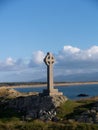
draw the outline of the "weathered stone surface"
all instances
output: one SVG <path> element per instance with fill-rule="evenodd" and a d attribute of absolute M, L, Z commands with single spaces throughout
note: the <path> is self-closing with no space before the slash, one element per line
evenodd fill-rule
<path fill-rule="evenodd" d="M 6 104 L 4 109 L 7 110 L 5 109 L 10 108 L 16 110 L 18 112 L 23 113 L 23 118 L 27 120 L 34 119 L 38 118 L 44 120 L 53 120 L 51 119 L 55 118 L 56 114 L 56 109 L 59 105 L 60 107 L 60 104 L 66 102 L 67 100 L 68 99 L 64 96 L 58 96 L 60 95 L 52 96 L 44 96 L 36 94 L 37 95 L 31 94 L 27 96 L 27 94 L 25 95 L 23 94 L 22 96 L 22 93 L 18 93 L 20 94 L 17 97 L 14 95 L 16 97 L 12 98 L 9 99 L 8 97 L 8 100 L 6 100 Z M 4 104 L 5 102 L 5 101 L 3 102 L 1 101 L 0 103 Z M 15 91 L 16 95 L 17 95 L 17 93 L 19 92 Z"/>
<path fill-rule="evenodd" d="M 54 97 L 47 96 L 41 97 L 43 96 L 31 96 L 27 97 L 20 97 L 10 101 L 8 106 L 10 107 L 8 108 L 13 108 L 19 111 L 20 111 L 24 112 L 24 116 L 31 118 L 38 118 L 44 120 L 52 120 L 52 118 L 56 116 L 56 109 L 59 105 L 60 107 L 60 104 L 65 102 L 67 99 L 66 97 L 62 96 L 52 96 Z"/>

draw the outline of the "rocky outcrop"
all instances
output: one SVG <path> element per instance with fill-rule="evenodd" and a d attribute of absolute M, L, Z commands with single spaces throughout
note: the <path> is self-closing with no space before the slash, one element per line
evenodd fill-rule
<path fill-rule="evenodd" d="M 17 91 L 13 90 L 13 91 L 14 95 L 13 98 L 9 98 L 6 100 L 6 104 L 4 109 L 10 108 L 16 110 L 18 112 L 22 113 L 22 117 L 27 120 L 31 119 L 35 119 L 37 118 L 43 120 L 53 120 L 56 116 L 56 108 L 62 103 L 66 102 L 67 100 L 67 98 L 66 97 L 62 95 L 60 96 L 61 95 L 49 96 L 42 96 L 40 93 L 40 96 L 37 92 L 37 94 L 31 93 L 24 95 L 26 94 L 19 93 L 19 96 Z M 1 104 L 4 104 L 5 102 L 3 99 L 3 103 L 1 99 Z M 8 90 L 8 91 L 12 91 L 12 90 Z M 16 92 L 16 96 L 15 94 Z"/>
<path fill-rule="evenodd" d="M 82 93 L 78 95 L 76 96 L 78 97 L 86 97 L 90 95 Z"/>
<path fill-rule="evenodd" d="M 87 109 L 89 110 L 86 110 L 79 115 L 79 116 L 74 119 L 79 122 L 89 123 L 93 123 L 98 124 L 98 102 L 95 102 L 95 104 L 94 102 L 90 108 Z"/>
<path fill-rule="evenodd" d="M 65 102 L 67 99 L 66 97 L 62 96 L 55 96 L 49 97 L 51 96 L 44 96 L 34 95 L 32 96 L 33 95 L 26 97 L 19 97 L 15 99 L 10 100 L 8 106 L 9 108 L 13 108 L 16 109 L 16 110 L 21 112 L 24 113 L 24 116 L 27 120 L 27 118 L 31 119 L 29 118 L 33 119 L 37 118 L 45 120 L 52 120 L 56 115 L 56 109 L 59 105 L 60 107 L 60 104 Z"/>

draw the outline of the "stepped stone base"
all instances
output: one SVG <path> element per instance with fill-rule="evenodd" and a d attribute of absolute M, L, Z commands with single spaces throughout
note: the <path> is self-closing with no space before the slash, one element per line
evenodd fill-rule
<path fill-rule="evenodd" d="M 42 95 L 45 96 L 51 96 L 58 95 L 59 96 L 64 94 L 62 92 L 58 92 L 58 89 L 51 89 L 50 91 L 46 89 L 44 89 Z"/>

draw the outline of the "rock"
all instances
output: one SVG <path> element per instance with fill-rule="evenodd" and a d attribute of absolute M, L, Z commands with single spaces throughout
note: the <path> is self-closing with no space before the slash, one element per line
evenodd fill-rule
<path fill-rule="evenodd" d="M 68 99 L 68 98 L 62 95 L 63 96 L 56 95 L 54 96 L 52 96 L 52 101 L 55 107 L 59 107 L 60 105 L 61 104 L 67 101 Z"/>
<path fill-rule="evenodd" d="M 86 97 L 90 95 L 85 94 L 80 94 L 76 96 L 79 97 Z"/>
<path fill-rule="evenodd" d="M 0 97 L 5 98 L 15 98 L 22 95 L 21 94 L 21 93 L 17 91 L 16 90 L 11 88 L 12 89 L 10 89 L 6 87 L 0 87 Z"/>
<path fill-rule="evenodd" d="M 91 123 L 98 123 L 98 114 L 95 109 L 95 106 L 94 109 L 89 110 L 85 111 L 79 116 L 77 120 L 78 122 Z"/>
<path fill-rule="evenodd" d="M 19 95 L 17 94 L 15 94 L 17 92 L 13 90 L 10 90 L 10 93 L 14 93 L 13 96 L 14 94 L 14 98 L 12 98 L 8 100 L 7 101 L 5 107 L 6 105 L 5 109 L 9 108 L 13 109 L 18 112 L 23 113 L 22 116 L 23 118 L 24 116 L 25 120 L 29 120 L 39 118 L 37 119 L 46 120 L 51 120 L 56 117 L 56 108 L 62 103 L 66 102 L 68 100 L 65 96 L 61 95 L 63 96 L 58 95 L 54 96 L 43 96 L 36 94 L 31 94 L 30 92 L 28 96 L 24 94 L 19 93 Z M 5 103 L 4 101 L 3 104 Z"/>
<path fill-rule="evenodd" d="M 53 116 L 54 118 L 54 113 L 53 113 L 50 111 L 45 111 L 41 110 L 39 113 L 39 119 L 46 121 L 47 120 L 52 120 Z"/>
<path fill-rule="evenodd" d="M 95 123 L 98 124 L 98 112 L 95 117 Z"/>

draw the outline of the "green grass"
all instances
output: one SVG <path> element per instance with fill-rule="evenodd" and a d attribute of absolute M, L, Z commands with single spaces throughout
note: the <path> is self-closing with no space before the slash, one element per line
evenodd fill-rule
<path fill-rule="evenodd" d="M 85 100 L 73 101 L 69 100 L 63 104 L 58 108 L 57 109 L 57 117 L 61 119 L 66 119 L 64 118 L 69 119 L 71 119 L 69 118 L 74 119 L 75 116 L 78 116 L 83 112 L 89 109 L 90 109 L 90 108 L 93 104 L 95 101 L 89 100 Z"/>
<path fill-rule="evenodd" d="M 98 130 L 98 125 L 93 124 L 77 123 L 78 122 L 70 123 L 66 123 L 68 122 L 62 123 L 48 122 L 44 122 L 37 120 L 30 122 L 20 122 L 18 121 L 14 122 L 16 121 L 10 122 L 6 122 L 6 124 L 2 122 L 0 122 L 0 130 Z"/>
<path fill-rule="evenodd" d="M 57 110 L 57 115 L 59 118 L 63 118 L 67 115 L 74 112 L 74 109 L 79 106 L 83 104 L 83 103 L 69 100 L 68 101 L 61 105 Z"/>

